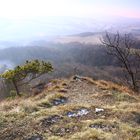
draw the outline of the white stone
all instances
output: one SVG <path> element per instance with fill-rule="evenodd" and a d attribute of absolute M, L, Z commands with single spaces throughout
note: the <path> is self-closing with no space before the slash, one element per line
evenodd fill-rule
<path fill-rule="evenodd" d="M 78 111 L 77 115 L 80 116 L 86 115 L 90 112 L 86 109 L 82 109 Z"/>
<path fill-rule="evenodd" d="M 85 115 L 86 115 L 90 112 L 86 109 L 81 109 L 76 112 L 68 112 L 67 116 L 68 114 L 68 117 L 79 117 Z"/>
<path fill-rule="evenodd" d="M 95 112 L 98 113 L 99 112 L 103 112 L 105 110 L 100 108 L 95 108 Z"/>

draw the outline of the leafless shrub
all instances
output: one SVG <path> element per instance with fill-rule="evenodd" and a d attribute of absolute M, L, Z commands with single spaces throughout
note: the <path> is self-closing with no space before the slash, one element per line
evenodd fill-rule
<path fill-rule="evenodd" d="M 106 32 L 105 36 L 104 37 L 101 41 L 102 43 L 106 48 L 108 54 L 116 57 L 119 61 L 123 71 L 127 84 L 131 86 L 135 91 L 137 91 L 139 90 L 140 78 L 140 49 L 138 49 L 134 48 L 135 41 L 134 41 L 132 36 L 129 34 L 120 35 L 119 33 L 113 34 Z"/>

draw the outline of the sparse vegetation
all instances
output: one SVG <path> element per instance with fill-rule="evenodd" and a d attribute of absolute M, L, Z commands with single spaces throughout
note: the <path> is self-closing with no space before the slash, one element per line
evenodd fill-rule
<path fill-rule="evenodd" d="M 77 139 L 82 140 L 94 139 L 101 140 L 113 140 L 111 139 L 121 140 L 125 139 L 126 140 L 139 140 L 140 137 L 139 132 L 139 118 L 140 98 L 138 95 L 132 94 L 130 89 L 126 88 L 125 92 L 123 91 L 121 86 L 111 83 L 104 81 L 99 81 L 86 77 L 81 77 L 81 80 L 74 80 L 72 76 L 70 79 L 66 79 L 56 80 L 51 84 L 49 88 L 44 89 L 44 90 L 41 94 L 27 98 L 26 96 L 20 97 L 16 97 L 12 99 L 8 99 L 3 101 L 0 105 L 0 139 L 6 139 L 4 140 L 15 139 L 22 140 L 31 138 L 36 137 L 41 137 L 45 140 L 66 140 L 64 139 L 73 140 Z M 53 101 L 59 101 L 60 98 L 66 98 L 69 100 L 63 104 L 59 104 L 57 105 L 53 104 Z M 57 86 L 64 89 L 67 88 L 67 93 L 63 92 L 58 93 L 58 88 L 54 88 Z M 95 112 L 95 108 L 99 108 L 104 109 L 100 112 Z M 111 97 L 109 102 L 104 101 L 107 99 L 109 94 Z M 101 86 L 107 86 L 106 90 Z M 112 86 L 116 87 L 115 90 Z M 102 95 L 105 98 L 101 98 Z"/>

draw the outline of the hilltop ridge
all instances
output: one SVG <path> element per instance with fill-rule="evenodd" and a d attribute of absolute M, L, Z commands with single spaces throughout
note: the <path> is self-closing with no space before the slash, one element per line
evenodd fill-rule
<path fill-rule="evenodd" d="M 13 99 L 6 99 L 0 103 L 0 139 L 3 140 L 69 140 L 131 140 L 140 140 L 140 96 L 134 94 L 131 90 L 126 87 L 102 80 L 94 80 L 88 77 L 74 76 L 68 79 L 56 79 L 52 80 L 47 84 L 42 92 L 35 96 L 28 97 L 24 96 L 20 98 L 16 97 Z"/>

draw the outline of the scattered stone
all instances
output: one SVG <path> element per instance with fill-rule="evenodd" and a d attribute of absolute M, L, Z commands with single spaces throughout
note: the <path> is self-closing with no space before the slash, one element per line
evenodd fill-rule
<path fill-rule="evenodd" d="M 69 117 L 77 117 L 77 114 L 74 112 L 68 112 L 67 115 Z"/>
<path fill-rule="evenodd" d="M 53 99 L 51 103 L 55 106 L 62 104 L 64 104 L 68 101 L 66 97 L 59 97 L 61 98 Z"/>
<path fill-rule="evenodd" d="M 95 113 L 103 112 L 105 110 L 100 108 L 95 108 Z"/>
<path fill-rule="evenodd" d="M 77 115 L 80 116 L 86 115 L 90 112 L 86 109 L 80 109 L 79 111 L 78 109 Z"/>
<path fill-rule="evenodd" d="M 61 98 L 52 99 L 48 102 L 42 102 L 39 106 L 46 108 L 49 108 L 53 106 L 57 106 L 62 104 L 62 105 L 66 103 L 67 103 L 68 99 L 65 97 L 59 97 Z"/>
<path fill-rule="evenodd" d="M 75 75 L 73 78 L 73 80 L 80 81 L 83 79 L 81 76 Z"/>
<path fill-rule="evenodd" d="M 62 128 L 64 127 L 60 128 L 54 132 L 53 132 L 55 135 L 62 136 L 66 134 L 66 133 L 70 133 L 70 129 L 68 128 Z"/>
<path fill-rule="evenodd" d="M 80 117 L 88 114 L 89 112 L 87 109 L 83 108 L 84 109 L 80 109 L 76 111 L 71 112 L 73 111 L 68 112 L 67 115 L 69 117 Z"/>
<path fill-rule="evenodd" d="M 44 139 L 40 136 L 33 136 L 27 139 L 28 140 L 42 140 Z"/>
<path fill-rule="evenodd" d="M 51 116 L 42 120 L 41 122 L 43 123 L 41 124 L 47 127 L 48 126 L 54 125 L 53 124 L 58 122 L 63 118 L 57 115 L 52 115 L 54 116 Z"/>

